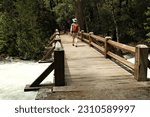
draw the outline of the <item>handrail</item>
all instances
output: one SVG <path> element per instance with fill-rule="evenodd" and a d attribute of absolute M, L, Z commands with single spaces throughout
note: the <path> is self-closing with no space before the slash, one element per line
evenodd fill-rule
<path fill-rule="evenodd" d="M 99 36 L 93 35 L 91 35 L 91 38 L 104 43 L 106 39 Z"/>
<path fill-rule="evenodd" d="M 104 54 L 105 58 L 111 57 L 112 58 L 116 60 L 129 68 L 130 68 L 134 75 L 135 79 L 137 79 L 139 81 L 143 81 L 147 80 L 147 68 L 150 67 L 150 61 L 148 61 L 148 47 L 144 45 L 138 45 L 135 47 L 130 46 L 120 43 L 114 41 L 109 38 L 105 38 L 95 35 L 91 32 L 90 33 L 86 33 L 82 30 L 83 31 L 79 32 L 79 36 L 78 36 L 81 40 L 87 42 L 85 43 L 89 43 L 89 46 L 92 46 L 97 49 L 103 54 Z M 132 63 L 128 61 L 124 58 L 118 55 L 111 50 L 113 50 L 112 47 L 115 48 L 125 51 L 129 52 L 130 53 L 135 56 L 135 64 Z M 99 44 L 100 43 L 102 44 Z"/>
<path fill-rule="evenodd" d="M 110 40 L 108 40 L 108 44 L 109 44 L 117 48 L 130 52 L 130 53 L 135 54 L 135 47 L 133 47 L 120 43 Z"/>
<path fill-rule="evenodd" d="M 109 51 L 107 54 L 113 58 L 124 64 L 133 70 L 134 70 L 134 64 L 119 56 Z"/>
<path fill-rule="evenodd" d="M 58 32 L 54 32 L 56 33 L 53 33 L 49 39 L 47 47 L 45 47 L 46 51 L 44 56 L 43 57 L 39 62 L 40 63 L 44 63 L 42 62 L 49 58 L 49 56 L 53 53 L 55 48 L 53 44 L 55 44 L 57 40 L 58 41 L 59 41 L 62 47 L 61 39 L 60 41 L 59 33 Z M 57 38 L 57 36 L 58 36 L 58 37 Z"/>

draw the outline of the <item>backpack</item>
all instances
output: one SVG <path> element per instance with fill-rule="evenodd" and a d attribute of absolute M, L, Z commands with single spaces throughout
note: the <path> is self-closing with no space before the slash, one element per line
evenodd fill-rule
<path fill-rule="evenodd" d="M 76 23 L 72 24 L 72 32 L 77 33 L 79 28 L 78 24 L 74 24 Z"/>

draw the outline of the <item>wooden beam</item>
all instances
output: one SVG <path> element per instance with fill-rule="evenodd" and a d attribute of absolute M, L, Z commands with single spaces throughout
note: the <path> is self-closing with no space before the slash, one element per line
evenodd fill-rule
<path fill-rule="evenodd" d="M 93 42 L 90 44 L 97 49 L 101 51 L 102 54 L 104 54 L 105 49 L 102 47 L 98 45 Z"/>
<path fill-rule="evenodd" d="M 39 85 L 35 87 L 31 87 L 30 85 L 26 85 L 25 89 L 24 90 L 25 92 L 30 91 L 36 91 L 40 89 L 41 88 L 47 88 L 51 89 L 52 92 L 54 84 L 52 83 L 50 84 Z"/>
<path fill-rule="evenodd" d="M 45 56 L 42 56 L 44 57 L 40 60 L 43 61 L 49 57 L 53 52 L 55 47 L 52 47 L 52 48 L 48 50 Z"/>
<path fill-rule="evenodd" d="M 31 87 L 35 87 L 39 86 L 40 83 L 51 73 L 54 69 L 54 62 L 50 65 L 49 65 L 47 69 L 34 81 L 30 86 Z"/>
<path fill-rule="evenodd" d="M 93 35 L 91 35 L 91 39 L 92 38 L 96 40 L 104 43 L 106 39 L 99 36 Z"/>
<path fill-rule="evenodd" d="M 150 60 L 148 58 L 148 67 L 150 70 Z"/>
<path fill-rule="evenodd" d="M 82 42 L 83 41 L 87 43 L 89 43 L 89 40 L 85 39 L 87 38 L 82 38 Z"/>
<path fill-rule="evenodd" d="M 110 40 L 108 40 L 108 43 L 114 47 L 127 51 L 133 53 L 131 54 L 135 54 L 135 47 L 133 47 L 123 44 Z"/>
<path fill-rule="evenodd" d="M 124 64 L 133 70 L 134 70 L 134 64 L 119 56 L 109 51 L 106 53 L 113 58 Z"/>
<path fill-rule="evenodd" d="M 136 48 L 135 63 L 135 76 L 134 74 L 136 80 L 137 79 L 139 81 L 147 81 L 148 79 L 147 80 L 147 75 L 148 61 L 148 50 L 149 50 L 147 46 L 145 45 L 137 45 Z"/>
<path fill-rule="evenodd" d="M 87 40 L 89 36 L 89 33 L 83 33 L 83 38 L 84 36 Z"/>
<path fill-rule="evenodd" d="M 55 82 L 55 86 L 64 86 L 65 84 L 65 73 L 64 69 L 65 71 L 64 64 L 64 52 L 63 48 L 58 48 L 60 49 L 55 49 L 54 52 L 54 64 L 55 72 L 54 70 Z"/>

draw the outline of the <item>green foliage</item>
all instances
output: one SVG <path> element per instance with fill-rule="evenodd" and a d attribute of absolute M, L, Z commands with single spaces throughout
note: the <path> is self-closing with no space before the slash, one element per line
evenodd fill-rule
<path fill-rule="evenodd" d="M 118 41 L 123 42 L 129 42 L 135 40 L 144 40 L 146 36 L 150 39 L 150 11 L 149 4 L 150 6 L 149 0 L 0 0 L 0 11 L 1 9 L 0 16 L 0 53 L 5 53 L 11 56 L 19 56 L 23 58 L 35 59 L 40 56 L 45 44 L 52 33 L 54 32 L 55 28 L 59 28 L 61 30 L 66 30 L 70 28 L 71 20 L 74 16 L 76 16 L 80 25 L 81 29 L 87 31 L 87 32 L 92 31 L 96 34 L 107 35 L 111 36 Z"/>
<path fill-rule="evenodd" d="M 58 3 L 53 9 L 53 10 L 56 15 L 56 21 L 58 24 L 60 28 L 61 29 L 65 28 L 69 28 L 70 26 L 70 24 L 68 24 L 71 18 L 73 17 L 74 13 L 73 1 L 71 0 L 65 0 L 58 2 Z"/>
<path fill-rule="evenodd" d="M 144 39 L 145 37 L 146 32 L 144 28 L 144 23 L 146 20 L 146 16 L 145 14 L 147 6 L 149 6 L 149 1 L 147 0 L 100 0 L 102 1 L 96 0 L 82 0 L 82 7 L 84 19 L 85 26 L 87 31 L 92 31 L 97 34 L 110 35 L 115 38 L 117 38 L 118 36 L 119 41 L 123 42 L 127 42 L 135 40 L 139 40 L 137 41 Z"/>
<path fill-rule="evenodd" d="M 2 10 L 0 18 L 1 29 L 0 27 L 1 31 L 0 44 L 1 45 L 0 52 L 1 52 L 5 53 L 4 52 L 10 55 L 16 55 L 17 53 L 16 48 L 15 44 L 16 46 L 16 30 L 17 28 L 16 23 L 17 25 L 16 18 L 16 10 L 14 8 L 14 1 L 12 0 L 4 0 L 6 1 L 2 1 L 1 4 L 1 12 Z"/>
<path fill-rule="evenodd" d="M 147 19 L 145 25 L 145 29 L 147 32 L 146 36 L 148 37 L 147 40 L 149 43 L 150 41 L 150 7 L 148 7 L 146 13 L 145 13 L 147 17 Z"/>
<path fill-rule="evenodd" d="M 6 53 L 7 54 L 11 56 L 20 56 L 21 58 L 30 59 L 37 59 L 40 55 L 42 51 L 47 40 L 54 31 L 55 29 L 55 21 L 54 17 L 52 13 L 46 5 L 44 1 L 42 0 L 6 0 L 2 2 L 2 11 L 0 19 L 1 28 L 0 26 L 2 36 L 0 38 L 0 52 Z"/>

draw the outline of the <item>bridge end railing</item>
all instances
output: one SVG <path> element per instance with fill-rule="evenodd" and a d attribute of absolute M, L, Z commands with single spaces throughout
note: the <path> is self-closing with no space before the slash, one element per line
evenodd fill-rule
<path fill-rule="evenodd" d="M 95 35 L 91 32 L 90 33 L 86 33 L 83 31 L 81 31 L 78 36 L 81 40 L 86 42 L 87 43 L 91 46 L 95 48 L 102 53 L 105 57 L 106 58 L 112 58 L 120 64 L 127 67 L 125 68 L 129 68 L 129 72 L 130 70 L 134 76 L 134 78 L 138 81 L 146 81 L 148 80 L 147 75 L 147 70 L 148 66 L 150 69 L 150 61 L 148 59 L 148 52 L 149 48 L 145 45 L 138 45 L 135 47 L 130 46 L 120 43 L 113 41 L 112 41 L 111 37 L 108 36 L 104 37 L 106 38 Z M 119 54 L 115 52 L 120 50 L 122 50 L 131 54 L 134 56 L 135 56 L 135 63 L 132 63 L 127 60 L 127 59 L 122 56 L 118 55 Z"/>
<path fill-rule="evenodd" d="M 25 89 L 23 90 L 26 91 L 34 91 L 38 90 L 43 87 L 49 87 L 53 92 L 53 86 L 65 86 L 65 73 L 64 56 L 64 50 L 62 45 L 61 40 L 58 34 L 56 32 L 51 39 L 49 46 L 52 46 L 50 47 L 54 49 L 50 51 L 52 52 L 47 51 L 46 56 L 45 58 L 49 56 L 50 54 L 54 53 L 54 59 L 51 63 L 41 74 L 33 83 L 30 84 L 32 85 L 26 85 Z M 42 84 L 41 86 L 42 81 L 54 70 L 54 83 L 48 84 Z M 54 43 L 51 43 L 52 42 Z"/>

